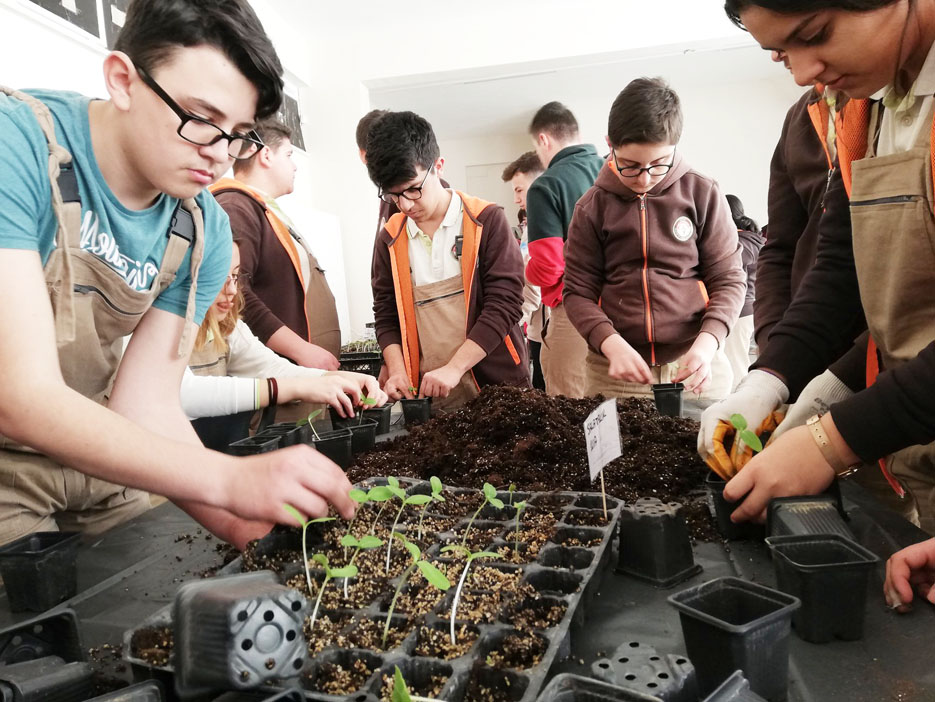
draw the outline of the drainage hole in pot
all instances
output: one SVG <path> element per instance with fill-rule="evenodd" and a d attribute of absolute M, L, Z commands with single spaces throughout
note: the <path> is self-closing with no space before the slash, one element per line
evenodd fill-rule
<path fill-rule="evenodd" d="M 302 603 L 299 601 L 294 601 L 291 606 L 292 611 L 296 611 L 295 612 L 299 611 L 302 607 Z"/>
<path fill-rule="evenodd" d="M 270 610 L 267 610 L 264 614 L 263 616 L 264 620 L 268 622 L 272 621 L 274 617 L 274 613 Z"/>
<path fill-rule="evenodd" d="M 648 659 L 651 661 L 658 661 L 661 659 L 657 656 L 653 656 Z"/>
<path fill-rule="evenodd" d="M 354 702 L 364 702 L 368 699 L 367 695 L 363 694 L 361 694 L 354 698 Z"/>
<path fill-rule="evenodd" d="M 248 615 L 247 611 L 243 610 L 237 614 L 238 621 L 242 621 L 240 622 L 246 621 L 249 615 Z"/>
<path fill-rule="evenodd" d="M 296 636 L 296 632 L 293 630 L 291 630 L 286 633 L 286 640 L 291 642 L 291 641 L 295 640 Z"/>
<path fill-rule="evenodd" d="M 252 640 L 248 639 L 246 639 L 241 643 L 241 647 L 244 651 L 248 651 L 252 648 L 253 644 Z"/>
<path fill-rule="evenodd" d="M 23 641 L 21 637 L 17 635 L 18 636 L 14 636 L 10 643 L 14 646 L 18 646 L 23 643 L 21 642 Z"/>
<path fill-rule="evenodd" d="M 664 679 L 663 680 L 668 679 L 668 674 L 664 672 L 660 672 L 657 677 L 660 679 Z"/>
<path fill-rule="evenodd" d="M 683 665 L 688 662 L 687 661 L 687 660 L 683 658 L 679 658 L 676 660 L 676 664 L 679 665 Z"/>
<path fill-rule="evenodd" d="M 628 674 L 624 676 L 626 681 L 632 681 L 636 679 L 636 675 L 632 674 Z"/>
<path fill-rule="evenodd" d="M 629 662 L 629 658 L 623 657 L 621 658 L 619 658 L 618 661 L 620 663 L 627 663 Z"/>
<path fill-rule="evenodd" d="M 602 669 L 606 669 L 610 668 L 610 665 L 607 663 L 600 663 L 599 662 L 598 667 Z"/>
<path fill-rule="evenodd" d="M 632 648 L 638 648 L 640 645 L 640 643 L 638 642 L 630 642 L 629 645 Z"/>
<path fill-rule="evenodd" d="M 647 688 L 653 689 L 657 687 L 658 687 L 657 683 L 651 682 L 649 683 L 647 683 Z"/>
<path fill-rule="evenodd" d="M 42 624 L 36 624 L 33 628 L 33 633 L 36 634 L 40 634 L 43 632 L 43 628 Z"/>
<path fill-rule="evenodd" d="M 302 659 L 297 659 L 293 661 L 293 668 L 297 670 L 301 669 L 303 665 L 303 663 Z"/>

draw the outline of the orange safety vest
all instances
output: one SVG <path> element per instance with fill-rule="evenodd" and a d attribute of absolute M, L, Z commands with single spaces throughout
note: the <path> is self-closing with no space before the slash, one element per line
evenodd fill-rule
<path fill-rule="evenodd" d="M 285 223 L 268 207 L 264 195 L 257 190 L 237 180 L 230 178 L 223 178 L 208 188 L 212 194 L 233 190 L 249 196 L 261 206 L 272 229 L 290 258 L 304 296 L 306 288 L 296 242 Z M 306 323 L 306 331 L 305 340 L 311 343 L 311 326 L 309 322 L 307 308 L 303 305 Z"/>
<path fill-rule="evenodd" d="M 408 237 L 404 236 L 407 217 L 404 213 L 396 213 L 383 225 L 393 240 L 388 243 L 401 336 L 404 361 L 411 387 L 419 387 L 420 371 L 419 333 L 416 322 L 415 307 L 409 257 Z M 465 336 L 469 330 L 471 293 L 484 226 L 476 219 L 474 212 L 480 213 L 492 203 L 456 191 L 456 195 L 462 199 L 464 216 L 462 226 L 462 250 L 460 261 L 466 311 L 466 321 Z M 503 340 L 516 364 L 520 364 L 520 357 L 508 333 Z M 471 378 L 479 388 L 472 369 Z"/>

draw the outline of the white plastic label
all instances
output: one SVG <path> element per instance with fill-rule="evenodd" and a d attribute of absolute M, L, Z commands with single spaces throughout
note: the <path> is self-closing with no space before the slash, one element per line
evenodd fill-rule
<path fill-rule="evenodd" d="M 620 436 L 616 406 L 616 400 L 610 399 L 598 406 L 589 416 L 584 424 L 591 482 L 594 481 L 606 465 L 621 455 L 621 447 Z"/>

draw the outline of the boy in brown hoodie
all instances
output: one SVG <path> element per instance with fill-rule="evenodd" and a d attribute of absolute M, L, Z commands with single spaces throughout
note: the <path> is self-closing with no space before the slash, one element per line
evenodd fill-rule
<path fill-rule="evenodd" d="M 743 304 L 745 284 L 737 235 L 726 200 L 713 180 L 691 169 L 676 150 L 683 124 L 678 95 L 661 79 L 640 78 L 631 82 L 617 97 L 609 114 L 607 142 L 612 153 L 593 186 L 577 203 L 565 247 L 565 304 L 571 322 L 588 342 L 587 393 L 617 396 L 651 395 L 651 383 L 684 382 L 687 389 L 714 400 L 730 393 L 732 375 L 722 345 Z"/>

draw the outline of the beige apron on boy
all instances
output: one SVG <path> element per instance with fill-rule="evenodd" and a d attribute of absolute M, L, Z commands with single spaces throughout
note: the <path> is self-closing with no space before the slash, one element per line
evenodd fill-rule
<path fill-rule="evenodd" d="M 56 142 L 52 116 L 41 102 L 23 93 L 1 89 L 31 106 L 50 146 L 49 173 L 52 191 L 52 206 L 57 219 L 56 246 L 43 269 L 53 308 L 60 365 L 66 385 L 95 401 L 104 404 L 120 361 L 123 338 L 134 330 L 157 296 L 175 280 L 176 274 L 191 244 L 183 225 L 174 228 L 150 291 L 134 291 L 103 261 L 80 249 L 81 205 L 69 153 Z M 0 544 L 35 531 L 76 530 L 95 535 L 150 508 L 149 494 L 82 474 L 0 435 Z M 186 312 L 186 325 L 178 348 L 180 356 L 189 352 L 193 337 L 190 326 L 194 317 L 197 274 L 203 254 L 204 236 L 202 212 L 193 200 L 186 200 L 176 214 L 178 221 L 192 215 L 194 244 L 191 260 L 192 285 Z"/>
<path fill-rule="evenodd" d="M 862 303 L 872 338 L 878 348 L 885 368 L 891 369 L 913 358 L 935 338 L 935 230 L 930 131 L 923 128 L 913 149 L 906 152 L 852 161 L 851 210 L 854 254 Z M 887 458 L 888 469 L 908 490 L 904 514 L 910 517 L 917 509 L 921 528 L 935 535 L 935 444 L 907 448 Z M 870 120 L 871 125 L 878 124 L 875 113 Z"/>
<path fill-rule="evenodd" d="M 550 308 L 550 316 L 547 324 L 542 333 L 542 346 L 540 352 L 540 361 L 547 394 L 552 395 L 562 395 L 573 398 L 581 398 L 585 396 L 587 388 L 585 365 L 588 352 L 587 342 L 579 333 L 569 320 L 563 304 Z"/>

